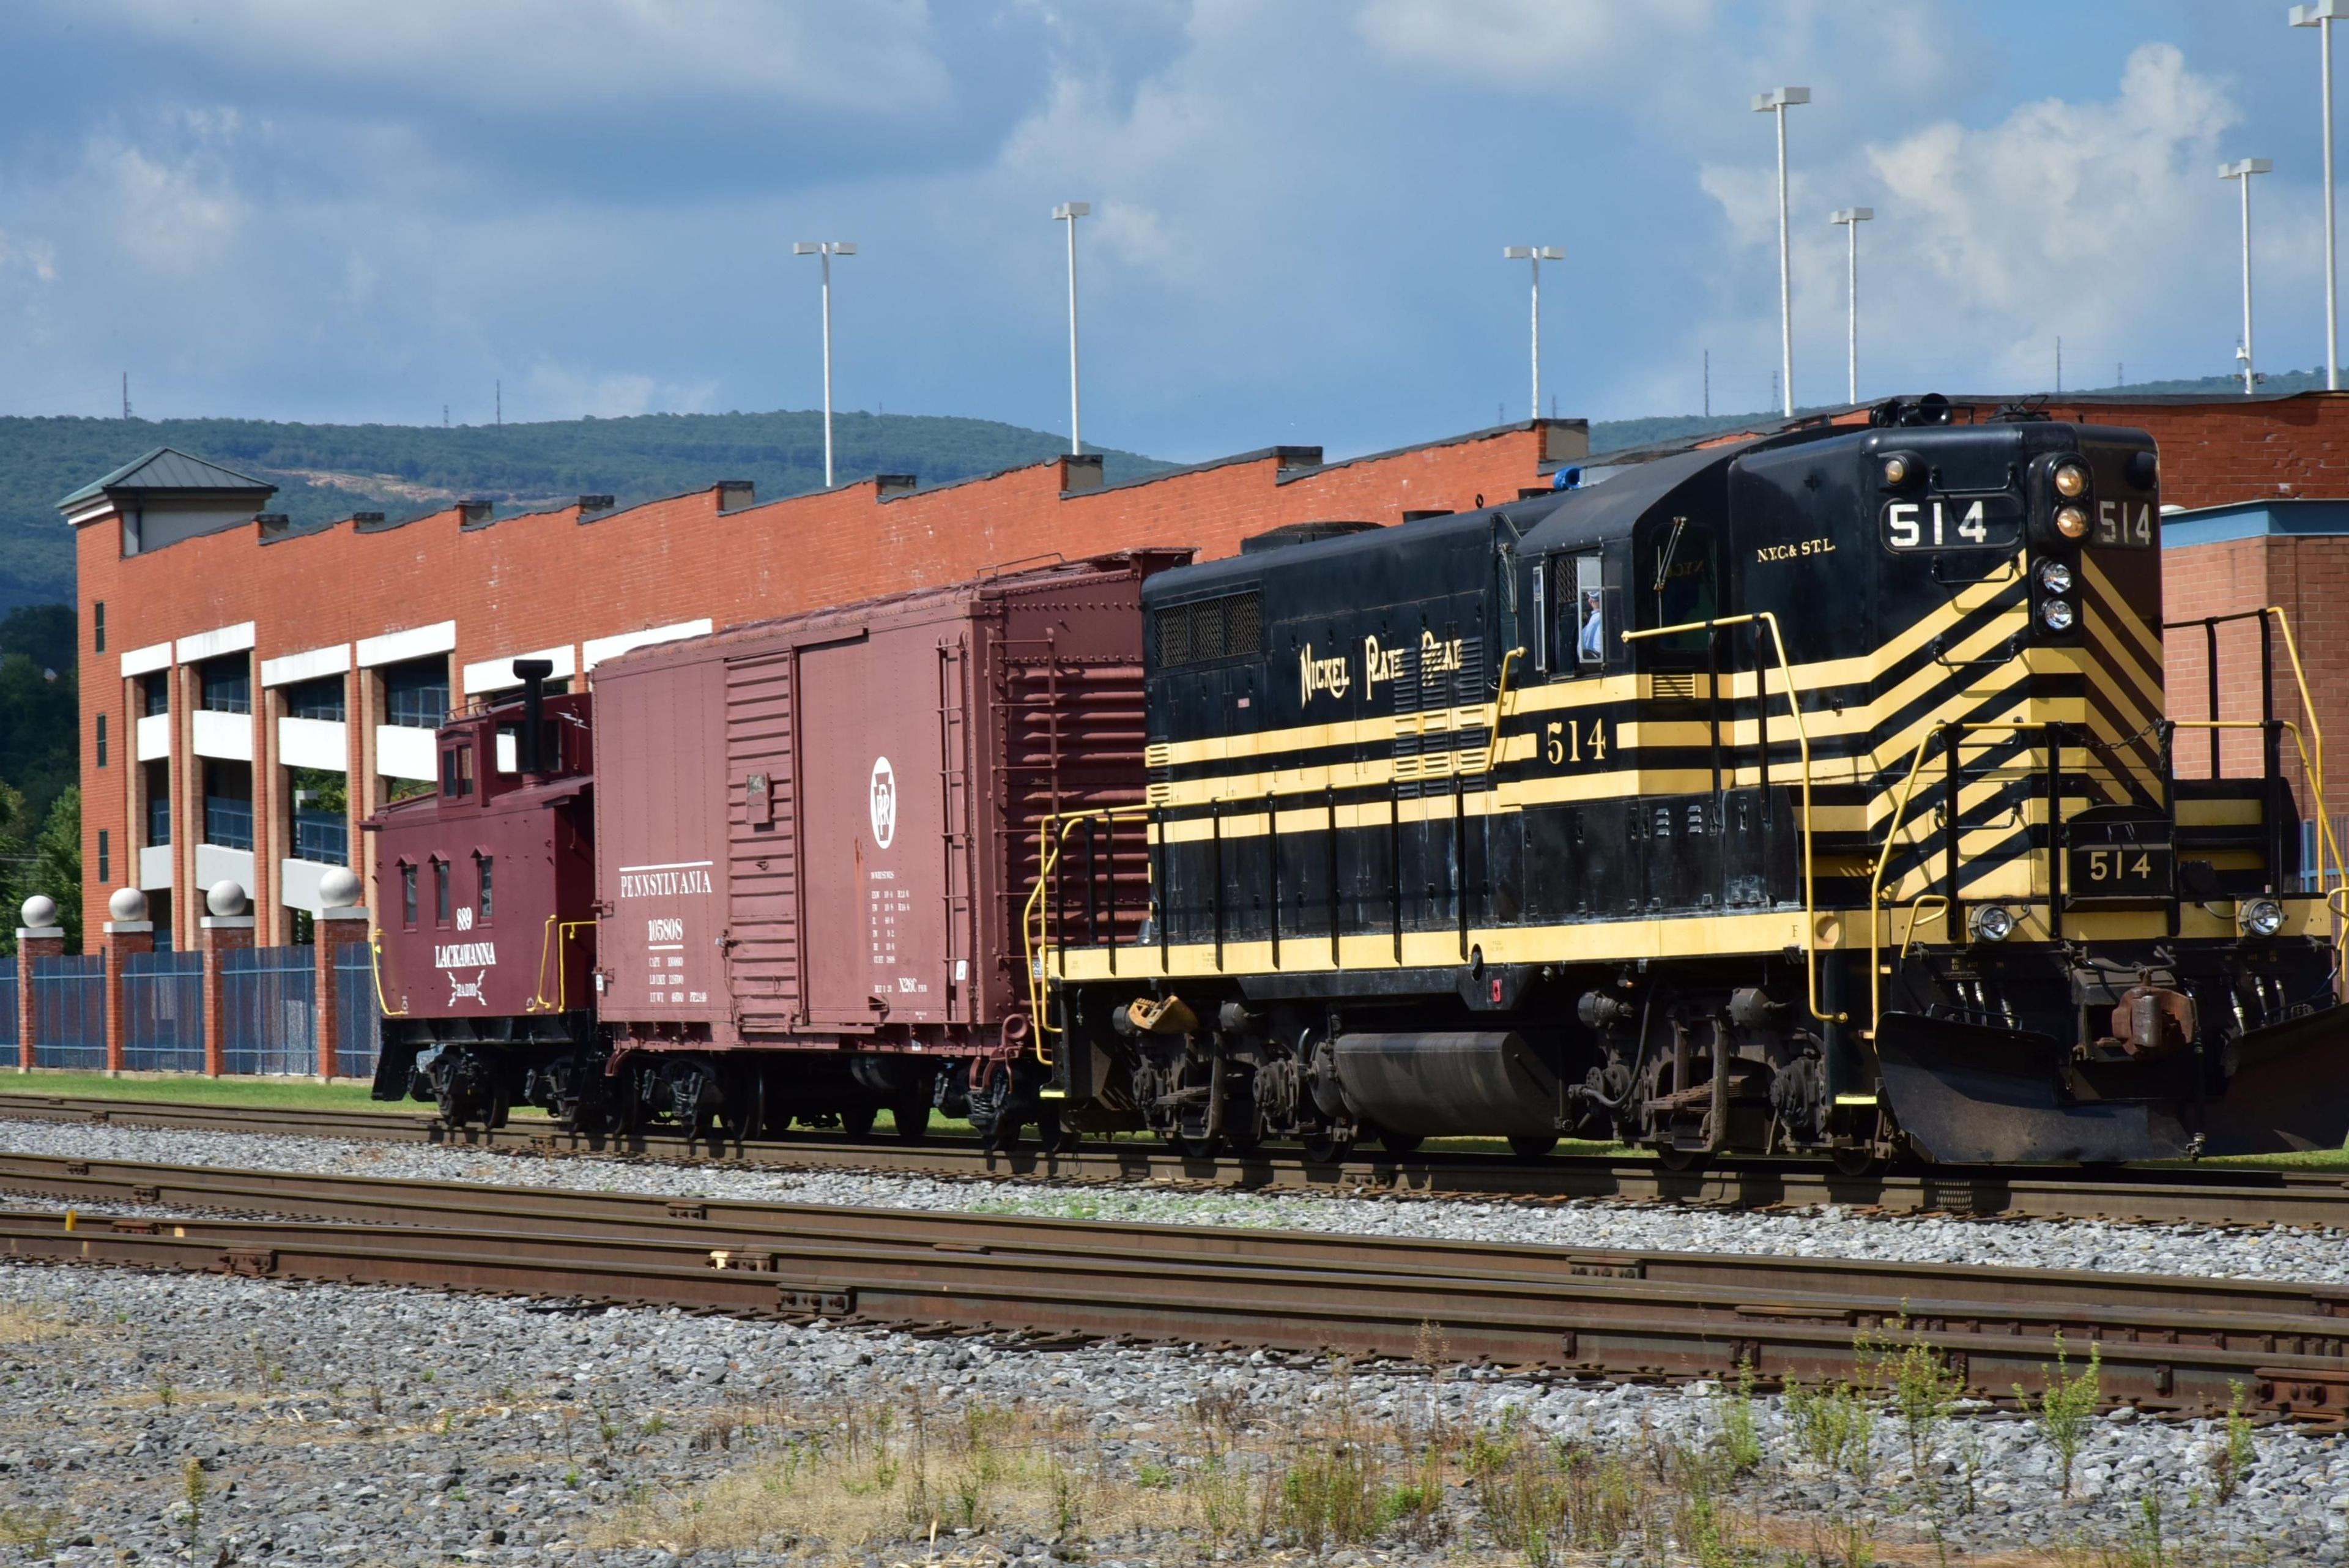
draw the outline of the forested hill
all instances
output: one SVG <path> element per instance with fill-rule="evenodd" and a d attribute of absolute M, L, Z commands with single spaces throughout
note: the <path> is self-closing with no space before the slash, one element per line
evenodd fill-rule
<path fill-rule="evenodd" d="M 700 489 L 720 479 L 752 480 L 762 500 L 820 489 L 823 480 L 823 421 L 816 412 L 768 413 L 673 414 L 493 426 L 310 425 L 234 419 L 165 420 L 0 417 L 0 613 L 16 605 L 73 601 L 72 538 L 55 505 L 60 497 L 157 446 L 172 446 L 280 485 L 270 505 L 299 523 L 334 520 L 363 509 L 411 516 L 460 498 L 485 497 L 515 508 L 567 502 L 582 493 L 613 493 L 621 504 Z M 1043 461 L 1066 448 L 1062 438 L 1049 432 L 975 419 L 846 413 L 835 415 L 835 472 L 843 479 L 885 472 L 915 474 L 926 484 Z M 1104 467 L 1112 483 L 1164 466 L 1134 454 L 1110 451 Z"/>

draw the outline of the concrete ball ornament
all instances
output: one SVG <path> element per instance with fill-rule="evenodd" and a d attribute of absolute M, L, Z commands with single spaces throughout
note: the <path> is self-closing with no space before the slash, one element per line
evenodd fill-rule
<path fill-rule="evenodd" d="M 147 920 L 149 917 L 149 901 L 144 892 L 137 888 L 125 887 L 115 890 L 109 898 L 109 910 L 111 919 L 119 923 L 134 923 Z"/>
<path fill-rule="evenodd" d="M 19 912 L 25 928 L 35 930 L 57 927 L 60 909 L 55 899 L 45 895 L 36 894 L 24 900 Z"/>
<path fill-rule="evenodd" d="M 212 917 L 225 919 L 243 915 L 246 909 L 246 892 L 234 879 L 224 878 L 212 885 L 206 894 L 206 906 Z"/>
<path fill-rule="evenodd" d="M 326 872 L 319 880 L 319 898 L 324 908 L 331 909 L 357 907 L 360 903 L 363 888 L 359 877 L 347 867 L 336 867 Z"/>

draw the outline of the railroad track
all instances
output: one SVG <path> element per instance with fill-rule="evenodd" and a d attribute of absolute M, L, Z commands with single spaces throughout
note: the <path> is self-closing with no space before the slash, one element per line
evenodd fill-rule
<path fill-rule="evenodd" d="M 1950 1168 L 1844 1176 L 1819 1161 L 1725 1161 L 1700 1172 L 1671 1172 L 1652 1159 L 1560 1156 L 1530 1161 L 1506 1156 L 1442 1152 L 1319 1163 L 1280 1152 L 1198 1161 L 1161 1145 L 1095 1143 L 1069 1153 L 991 1152 L 973 1140 L 856 1142 L 820 1134 L 785 1140 L 739 1142 L 658 1134 L 573 1133 L 549 1122 L 522 1120 L 495 1130 L 448 1127 L 428 1115 L 393 1110 L 311 1110 L 16 1094 L 0 1094 L 0 1117 L 305 1137 L 420 1142 L 491 1150 L 713 1161 L 801 1169 L 862 1169 L 954 1179 L 1013 1178 L 1093 1183 L 1184 1183 L 1261 1190 L 1412 1192 L 1435 1195 L 1658 1201 L 1746 1208 L 1839 1204 L 1889 1212 L 2220 1224 L 2349 1225 L 2349 1174 L 2220 1168 L 2122 1168 L 2086 1177 L 2075 1168 Z"/>
<path fill-rule="evenodd" d="M 952 1331 L 1021 1331 L 1067 1344 L 1112 1337 L 1413 1359 L 1436 1333 L 1452 1355 L 1562 1375 L 1639 1378 L 1722 1376 L 1748 1366 L 1764 1385 L 1852 1377 L 1909 1343 L 1930 1344 L 1976 1397 L 2044 1387 L 2061 1337 L 2075 1370 L 2096 1345 L 2106 1398 L 2161 1411 L 2209 1412 L 2240 1393 L 2251 1409 L 2339 1427 L 2349 1413 L 2349 1286 L 1762 1256 L 1619 1251 L 661 1197 L 3 1155 L 0 1189 L 60 1202 L 140 1206 L 141 1217 L 0 1211 L 0 1243 L 15 1258 L 489 1292 Z"/>

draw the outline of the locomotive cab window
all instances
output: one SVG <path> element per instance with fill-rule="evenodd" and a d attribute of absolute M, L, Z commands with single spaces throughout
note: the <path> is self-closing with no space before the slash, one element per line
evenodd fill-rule
<path fill-rule="evenodd" d="M 1593 553 L 1553 556 L 1546 564 L 1546 582 L 1536 578 L 1547 591 L 1544 602 L 1546 667 L 1554 676 L 1568 677 L 1601 669 L 1605 664 L 1609 637 L 1600 555 Z"/>
<path fill-rule="evenodd" d="M 1652 523 L 1643 531 L 1635 557 L 1637 600 L 1645 627 L 1653 628 L 1683 626 L 1710 620 L 1721 614 L 1717 603 L 1713 531 L 1682 515 Z M 1710 633 L 1696 628 L 1664 638 L 1643 639 L 1639 645 L 1654 662 L 1678 668 L 1702 662 Z"/>

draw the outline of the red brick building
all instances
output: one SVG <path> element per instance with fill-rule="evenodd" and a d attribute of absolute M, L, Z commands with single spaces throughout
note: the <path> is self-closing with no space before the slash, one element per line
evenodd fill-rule
<path fill-rule="evenodd" d="M 263 943 L 289 940 L 295 909 L 316 909 L 318 877 L 362 841 L 355 824 L 406 784 L 432 778 L 431 729 L 450 705 L 512 686 L 514 658 L 546 657 L 562 680 L 627 649 L 750 619 L 968 577 L 997 566 L 1154 544 L 1228 555 L 1247 536 L 1287 523 L 1338 518 L 1396 522 L 1410 512 L 1460 510 L 1516 495 L 1588 447 L 1582 421 L 1541 421 L 1333 464 L 1317 448 L 1280 447 L 1105 487 L 1098 459 L 1067 458 L 929 490 L 889 475 L 763 505 L 736 483 L 616 511 L 601 496 L 548 512 L 502 517 L 474 503 L 401 522 L 369 514 L 297 533 L 261 511 L 270 487 L 178 453 L 151 454 L 69 496 L 61 505 L 77 532 L 80 606 L 85 929 L 96 931 L 114 887 L 148 889 L 157 928 L 188 945 L 208 885 L 232 878 L 252 893 Z"/>
<path fill-rule="evenodd" d="M 264 943 L 288 940 L 295 909 L 316 909 L 318 876 L 360 841 L 354 824 L 431 768 L 430 728 L 448 707 L 512 685 L 515 657 L 543 657 L 572 680 L 621 650 L 731 623 L 973 576 L 995 565 L 1143 545 L 1190 546 L 1214 557 L 1280 524 L 1460 510 L 1544 484 L 1558 464 L 1584 458 L 1584 423 L 1543 420 L 1332 464 L 1315 448 L 1276 448 L 1107 487 L 1095 460 L 1065 459 L 929 490 L 887 476 L 762 505 L 735 483 L 617 511 L 602 496 L 548 512 L 502 517 L 477 503 L 401 522 L 369 514 L 298 533 L 261 513 L 269 487 L 175 454 L 151 456 L 70 496 L 63 507 L 78 532 L 82 659 L 85 922 L 95 930 L 111 888 L 148 888 L 159 929 L 189 939 L 205 885 L 230 877 L 253 892 Z M 2284 606 L 2330 736 L 2328 801 L 2349 795 L 2349 646 L 2339 607 L 2349 582 L 2349 509 L 2314 504 L 2349 498 L 2349 397 L 2319 393 L 2241 399 L 2126 398 L 2048 403 L 2052 418 L 2147 427 L 2162 445 L 2167 542 L 2171 620 Z M 2259 716 L 2259 633 L 2248 619 L 2220 632 L 2221 716 Z M 2203 636 L 2199 629 L 2171 634 L 2173 716 L 2204 717 Z M 2278 664 L 2279 713 L 2299 723 L 2288 664 Z M 2002 400 L 1961 399 L 1959 418 L 1987 418 Z M 2254 760 L 2249 739 L 2229 742 L 2230 770 Z M 2178 747 L 2185 770 L 2208 754 L 2190 735 Z"/>

